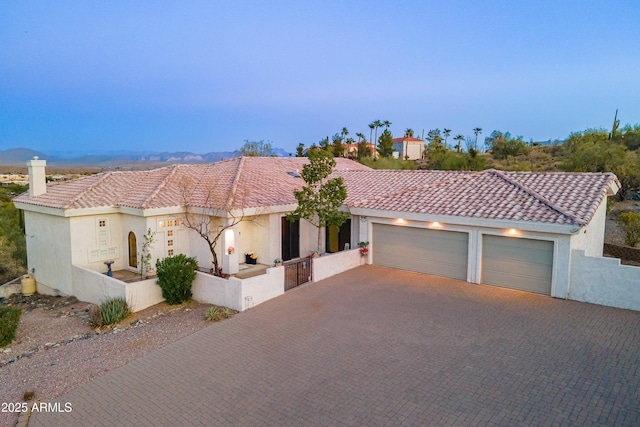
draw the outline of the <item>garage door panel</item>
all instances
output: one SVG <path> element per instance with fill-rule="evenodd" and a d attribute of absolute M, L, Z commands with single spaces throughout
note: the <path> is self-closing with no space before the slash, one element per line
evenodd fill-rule
<path fill-rule="evenodd" d="M 537 276 L 551 280 L 551 268 L 544 268 L 552 265 L 550 264 L 521 261 L 508 260 L 504 259 L 485 259 L 483 266 L 485 272 L 494 271 L 498 272 L 501 271 L 509 272 L 512 267 L 514 267 L 514 271 L 524 276 Z"/>
<path fill-rule="evenodd" d="M 553 242 L 541 240 L 484 235 L 483 240 L 482 269 L 482 283 L 550 295 L 551 291 L 553 260 Z"/>
<path fill-rule="evenodd" d="M 372 248 L 374 264 L 383 266 L 465 280 L 467 279 L 468 234 L 464 233 L 380 224 L 373 224 L 373 243 Z"/>
<path fill-rule="evenodd" d="M 520 274 L 497 272 L 486 272 L 487 277 L 483 279 L 483 283 L 508 288 L 544 294 L 550 294 L 550 288 L 545 281 L 541 281 L 539 277 L 535 276 L 527 276 Z"/>
<path fill-rule="evenodd" d="M 539 264 L 552 265 L 553 259 L 553 253 L 546 248 L 542 249 L 533 248 L 533 249 L 522 250 L 522 248 L 511 246 L 499 246 L 492 249 L 491 254 L 486 254 L 488 259 L 512 260 L 515 262 L 521 261 L 532 262 Z"/>

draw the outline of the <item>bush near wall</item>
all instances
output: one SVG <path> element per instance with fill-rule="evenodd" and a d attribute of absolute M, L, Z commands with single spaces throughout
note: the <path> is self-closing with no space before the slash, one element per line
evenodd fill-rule
<path fill-rule="evenodd" d="M 9 307 L 0 307 L 0 347 L 3 347 L 11 343 L 15 337 L 16 330 L 18 325 L 21 313 L 21 309 L 16 309 Z"/>
<path fill-rule="evenodd" d="M 168 304 L 179 304 L 190 299 L 192 295 L 191 290 L 191 286 L 196 276 L 197 262 L 195 258 L 188 257 L 184 254 L 180 254 L 175 256 L 156 261 L 156 272 L 158 277 L 157 284 L 161 287 L 163 296 Z"/>

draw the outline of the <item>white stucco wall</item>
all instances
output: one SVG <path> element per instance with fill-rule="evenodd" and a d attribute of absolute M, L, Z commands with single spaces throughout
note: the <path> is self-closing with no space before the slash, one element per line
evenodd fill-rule
<path fill-rule="evenodd" d="M 107 300 L 117 298 L 126 298 L 126 284 L 118 280 L 103 274 L 98 273 L 91 269 L 79 266 L 71 266 L 74 284 L 72 294 L 79 300 L 95 304 L 99 304 Z"/>
<path fill-rule="evenodd" d="M 312 258 L 312 267 L 313 281 L 316 282 L 351 269 L 364 264 L 367 258 L 360 254 L 359 248 L 346 251 L 342 251 L 330 254 L 324 254 L 319 257 Z"/>
<path fill-rule="evenodd" d="M 73 284 L 73 293 L 79 300 L 96 304 L 100 304 L 110 299 L 119 298 L 125 298 L 132 312 L 140 311 L 163 301 L 162 292 L 161 288 L 156 284 L 156 279 L 150 279 L 143 281 L 128 283 L 123 282 L 90 269 L 79 266 L 72 266 Z"/>
<path fill-rule="evenodd" d="M 590 257 L 601 257 L 603 253 L 606 217 L 606 199 L 600 205 L 596 211 L 593 218 L 588 225 L 582 228 L 579 233 L 571 237 L 571 250 L 584 250 L 586 255 Z"/>
<path fill-rule="evenodd" d="M 24 211 L 25 219 L 25 232 L 28 257 L 28 271 L 32 272 L 37 283 L 38 293 L 51 294 L 56 290 L 67 295 L 72 295 L 72 274 L 70 268 L 72 263 L 71 248 L 70 222 L 69 218 L 43 214 L 30 211 Z"/>
<path fill-rule="evenodd" d="M 72 245 L 72 264 L 85 267 L 100 272 L 106 272 L 108 268 L 104 265 L 104 261 L 111 260 L 115 261 L 111 268 L 115 270 L 120 269 L 124 267 L 124 255 L 126 255 L 126 249 L 122 245 L 122 214 L 106 214 L 104 215 L 95 215 L 72 217 L 69 219 Z M 105 219 L 108 222 L 104 228 L 107 234 L 106 246 L 100 246 L 99 231 L 98 222 Z M 106 255 L 99 255 L 96 259 L 91 259 L 91 251 L 109 251 Z"/>
<path fill-rule="evenodd" d="M 584 250 L 572 250 L 570 299 L 609 306 L 634 310 L 640 310 L 640 267 L 620 265 L 620 259 L 600 257 L 587 257 Z"/>
<path fill-rule="evenodd" d="M 234 277 L 224 279 L 208 274 L 198 272 L 192 287 L 193 299 L 201 303 L 211 304 L 228 307 L 239 311 L 243 311 L 284 293 L 284 267 L 267 268 L 266 274 L 240 280 Z"/>

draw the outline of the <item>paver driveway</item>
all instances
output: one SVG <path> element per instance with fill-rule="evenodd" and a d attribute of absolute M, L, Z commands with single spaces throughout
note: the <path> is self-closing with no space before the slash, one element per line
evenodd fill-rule
<path fill-rule="evenodd" d="M 110 373 L 60 398 L 61 402 L 73 403 L 71 414 L 33 414 L 30 425 L 131 425 L 142 426 L 281 425 L 304 426 L 345 425 L 639 425 L 640 421 L 640 313 L 615 309 L 371 266 L 364 266 L 321 282 L 297 289 L 226 321 L 218 323 Z"/>

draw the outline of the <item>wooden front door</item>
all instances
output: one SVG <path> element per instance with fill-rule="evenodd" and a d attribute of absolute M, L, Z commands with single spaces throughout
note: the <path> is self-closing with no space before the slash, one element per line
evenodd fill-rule
<path fill-rule="evenodd" d="M 135 235 L 133 232 L 129 232 L 128 239 L 129 262 L 129 266 L 132 267 L 137 268 L 138 264 L 137 257 L 137 240 Z"/>

